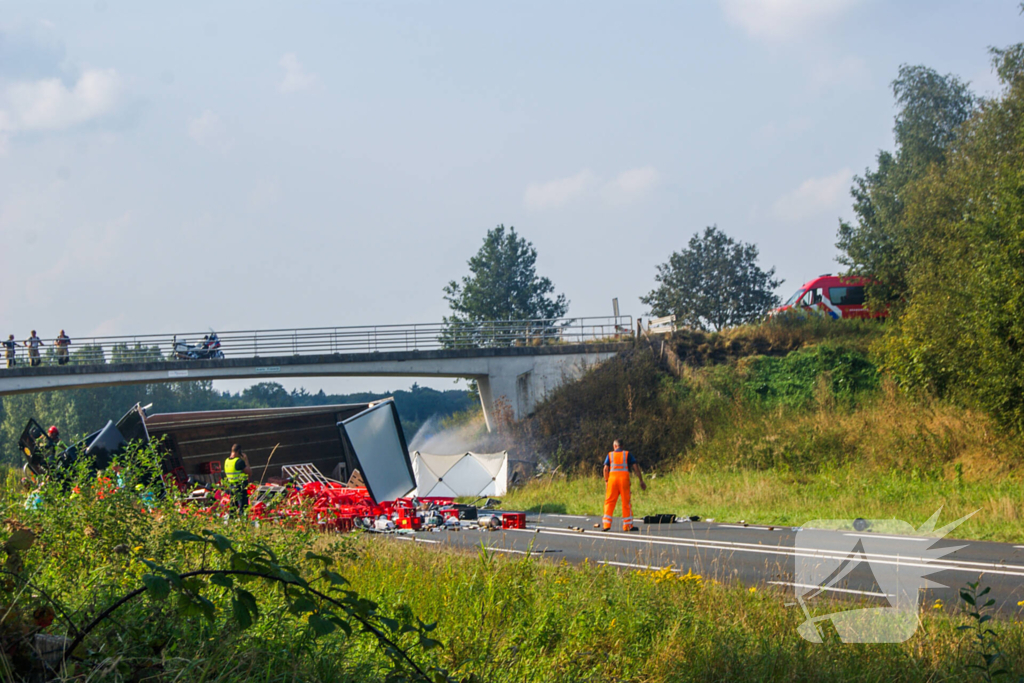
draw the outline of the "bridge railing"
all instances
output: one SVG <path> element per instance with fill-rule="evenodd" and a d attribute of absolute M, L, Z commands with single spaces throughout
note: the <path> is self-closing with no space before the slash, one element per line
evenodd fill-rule
<path fill-rule="evenodd" d="M 453 349 L 490 348 L 588 343 L 632 339 L 634 322 L 631 316 L 600 317 L 547 319 L 520 321 L 495 321 L 260 330 L 249 330 L 218 332 L 221 352 L 225 358 L 246 358 Z M 36 360 L 38 365 L 129 363 L 160 361 L 188 362 L 175 352 L 176 343 L 200 348 L 208 332 L 194 332 L 82 338 L 73 337 L 66 353 L 51 339 L 42 339 L 43 345 Z M 19 343 L 11 359 L 16 367 L 31 365 L 30 350 Z"/>

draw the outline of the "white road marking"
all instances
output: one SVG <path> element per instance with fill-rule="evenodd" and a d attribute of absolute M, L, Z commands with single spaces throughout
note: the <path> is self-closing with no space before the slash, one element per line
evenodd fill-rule
<path fill-rule="evenodd" d="M 759 544 L 713 540 L 681 539 L 661 537 L 657 540 L 650 536 L 645 537 L 615 532 L 607 532 L 600 534 L 587 534 L 593 540 L 612 540 L 629 543 L 645 543 L 649 545 L 676 547 L 687 547 L 709 550 L 728 550 L 767 555 L 783 555 L 826 559 L 845 560 L 851 559 L 851 555 L 834 550 L 818 549 L 801 549 L 779 546 L 772 548 Z M 930 568 L 936 571 L 946 570 L 966 572 L 977 572 L 1024 577 L 1024 566 L 968 561 L 949 560 L 878 553 L 863 553 L 865 557 L 878 564 L 897 565 L 922 568 Z M 552 527 L 536 527 L 536 531 L 552 535 L 566 536 L 581 539 L 579 533 Z"/>
<path fill-rule="evenodd" d="M 410 536 L 406 535 L 392 535 L 392 537 L 398 540 L 412 541 L 422 543 L 437 544 L 442 542 L 437 540 L 424 539 L 417 537 Z"/>
<path fill-rule="evenodd" d="M 839 592 L 878 597 L 893 597 L 891 594 L 868 591 L 863 591 L 851 589 L 846 589 L 831 587 L 825 587 L 799 583 L 776 581 L 770 581 L 766 584 L 806 588 L 834 592 Z"/>
<path fill-rule="evenodd" d="M 550 549 L 526 551 L 514 549 L 508 549 L 492 547 L 487 547 L 488 551 L 526 555 L 538 555 L 550 552 L 562 552 L 559 550 L 550 550 Z"/>
<path fill-rule="evenodd" d="M 650 565 L 640 565 L 636 564 L 603 560 L 599 560 L 597 564 L 609 565 L 632 568 L 639 569 L 660 571 L 663 567 Z"/>
<path fill-rule="evenodd" d="M 718 524 L 715 528 L 735 528 L 753 530 L 759 530 L 766 531 L 771 530 L 767 527 L 765 527 L 742 525 L 722 524 Z"/>
<path fill-rule="evenodd" d="M 895 536 L 891 536 L 868 533 L 844 533 L 844 536 L 852 537 L 867 538 L 891 540 L 901 540 L 917 542 L 925 542 L 939 540 L 939 539 L 917 537 Z"/>

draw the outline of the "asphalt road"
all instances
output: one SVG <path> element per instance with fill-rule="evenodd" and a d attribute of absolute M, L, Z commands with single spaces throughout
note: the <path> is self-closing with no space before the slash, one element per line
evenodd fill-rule
<path fill-rule="evenodd" d="M 915 595 L 920 591 L 920 604 L 929 607 L 939 598 L 949 610 L 961 602 L 957 591 L 973 580 L 990 587 L 996 610 L 1007 616 L 1023 611 L 1017 603 L 1024 600 L 1024 545 L 916 537 L 854 530 L 804 533 L 796 528 L 699 522 L 647 525 L 636 523 L 641 532 L 620 532 L 621 524 L 608 533 L 593 528 L 601 518 L 554 514 L 527 515 L 527 530 L 422 532 L 397 538 L 413 542 L 441 544 L 468 549 L 488 548 L 490 552 L 535 556 L 556 561 L 600 563 L 628 570 L 671 568 L 682 573 L 690 571 L 724 583 L 741 583 L 746 586 L 772 587 L 790 593 L 812 594 L 821 583 L 799 584 L 797 568 L 818 562 L 846 565 L 850 572 L 820 595 L 826 597 L 887 604 L 890 593 L 875 579 L 887 573 L 898 573 L 904 586 L 910 585 Z M 912 580 L 924 572 L 929 580 L 919 590 Z M 852 545 L 865 553 L 850 560 L 847 552 Z M 935 558 L 937 548 L 954 548 L 942 557 Z"/>

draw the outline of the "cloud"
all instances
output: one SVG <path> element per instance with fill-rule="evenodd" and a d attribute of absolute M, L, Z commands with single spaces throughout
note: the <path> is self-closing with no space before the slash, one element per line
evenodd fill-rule
<path fill-rule="evenodd" d="M 537 210 L 560 207 L 573 200 L 582 196 L 591 190 L 597 182 L 597 178 L 590 170 L 585 168 L 575 175 L 543 183 L 531 183 L 526 189 L 524 197 L 524 203 L 527 208 Z"/>
<path fill-rule="evenodd" d="M 614 179 L 604 182 L 587 167 L 577 174 L 543 183 L 532 183 L 527 186 L 524 196 L 524 205 L 530 210 L 542 210 L 560 207 L 584 197 L 600 198 L 610 205 L 621 206 L 634 202 L 646 196 L 660 182 L 660 175 L 653 166 L 646 166 L 629 169 L 618 174 Z"/>
<path fill-rule="evenodd" d="M 284 93 L 301 91 L 312 87 L 317 81 L 317 77 L 313 74 L 307 73 L 294 53 L 286 53 L 278 63 L 285 69 L 285 75 L 279 86 L 279 90 Z"/>
<path fill-rule="evenodd" d="M 728 20 L 742 29 L 751 37 L 772 41 L 786 40 L 829 23 L 861 0 L 720 0 L 720 4 Z"/>
<path fill-rule="evenodd" d="M 226 137 L 226 130 L 219 116 L 211 110 L 207 109 L 199 116 L 189 120 L 188 133 L 191 138 L 201 145 L 215 148 L 225 151 L 230 147 L 231 142 Z"/>
<path fill-rule="evenodd" d="M 612 205 L 623 205 L 631 203 L 646 196 L 659 182 L 660 176 L 657 170 L 651 166 L 628 169 L 621 173 L 613 180 L 605 184 L 602 192 L 606 200 Z"/>
<path fill-rule="evenodd" d="M 774 203 L 772 212 L 775 217 L 784 221 L 797 221 L 830 211 L 838 210 L 849 189 L 853 175 L 850 169 L 844 168 L 834 174 L 819 178 L 811 178 L 805 181 L 795 190 L 782 196 Z"/>
<path fill-rule="evenodd" d="M 62 130 L 106 116 L 114 111 L 120 99 L 122 91 L 121 79 L 114 69 L 90 69 L 83 72 L 76 83 L 70 89 L 59 78 L 50 78 L 33 81 L 14 82 L 4 87 L 0 99 L 0 134 L 33 131 Z"/>

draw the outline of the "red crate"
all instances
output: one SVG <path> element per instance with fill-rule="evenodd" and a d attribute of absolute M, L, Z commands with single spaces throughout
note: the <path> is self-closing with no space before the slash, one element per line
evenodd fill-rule
<path fill-rule="evenodd" d="M 406 529 L 419 530 L 422 526 L 422 519 L 418 517 L 399 517 L 396 524 L 399 528 Z"/>
<path fill-rule="evenodd" d="M 501 513 L 502 529 L 526 529 L 526 517 L 525 513 Z"/>

